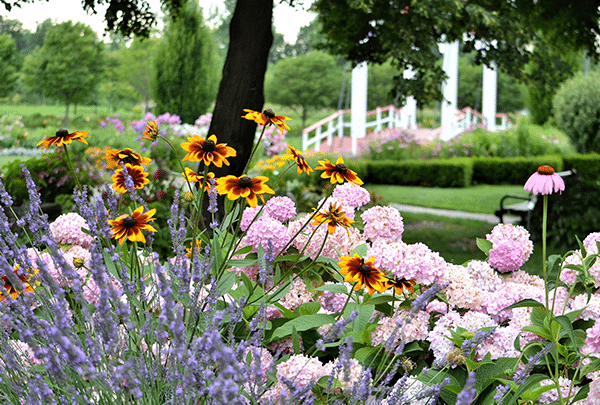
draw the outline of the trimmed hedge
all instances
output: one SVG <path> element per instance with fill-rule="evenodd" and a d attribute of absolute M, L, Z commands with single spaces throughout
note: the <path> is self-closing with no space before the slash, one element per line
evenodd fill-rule
<path fill-rule="evenodd" d="M 457 158 L 455 159 L 417 160 L 391 161 L 392 160 L 375 161 L 368 161 L 364 178 L 365 182 L 384 184 L 415 185 L 446 187 L 465 187 L 471 184 L 473 169 L 473 164 L 471 159 L 465 158 Z"/>
<path fill-rule="evenodd" d="M 558 172 L 563 170 L 563 159 L 559 156 L 551 155 L 545 156 L 505 158 L 493 157 L 483 157 L 473 158 L 473 173 L 472 184 L 525 184 L 530 175 L 536 171 L 539 166 L 544 164 L 551 165 Z"/>

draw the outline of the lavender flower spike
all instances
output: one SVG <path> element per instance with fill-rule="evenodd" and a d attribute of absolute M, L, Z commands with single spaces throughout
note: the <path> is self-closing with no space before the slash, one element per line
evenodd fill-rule
<path fill-rule="evenodd" d="M 448 282 L 441 285 L 441 286 L 435 283 L 428 289 L 415 299 L 411 305 L 411 309 L 413 313 L 415 313 L 421 310 L 424 310 L 427 304 L 432 300 L 435 295 L 444 289 L 450 284 Z"/>

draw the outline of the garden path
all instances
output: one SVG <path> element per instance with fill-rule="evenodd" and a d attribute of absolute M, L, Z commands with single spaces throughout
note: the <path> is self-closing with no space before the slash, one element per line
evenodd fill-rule
<path fill-rule="evenodd" d="M 350 136 L 346 136 L 342 137 L 333 137 L 331 145 L 328 145 L 326 140 L 321 143 L 319 152 L 324 153 L 338 153 L 345 156 L 350 156 L 352 149 L 352 140 Z M 416 141 L 423 142 L 430 141 L 436 138 L 435 129 L 427 128 L 419 128 L 417 129 L 410 129 L 404 130 L 408 133 L 414 135 Z M 374 139 L 374 133 L 370 132 L 365 138 L 357 139 L 357 150 L 359 155 L 368 151 L 369 142 Z M 315 152 L 312 149 L 308 152 Z"/>
<path fill-rule="evenodd" d="M 390 203 L 390 206 L 394 207 L 401 212 L 422 213 L 435 215 L 456 218 L 469 219 L 483 221 L 493 224 L 499 223 L 499 219 L 495 215 L 489 214 L 465 212 L 461 211 L 431 208 L 393 203 Z M 505 216 L 504 219 L 506 223 L 516 223 L 521 219 L 516 216 Z"/>

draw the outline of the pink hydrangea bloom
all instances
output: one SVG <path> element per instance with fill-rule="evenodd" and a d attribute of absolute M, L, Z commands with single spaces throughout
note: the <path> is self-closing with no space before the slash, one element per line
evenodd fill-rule
<path fill-rule="evenodd" d="M 429 328 L 430 314 L 425 311 L 420 311 L 406 324 L 403 323 L 409 311 L 403 309 L 397 311 L 393 317 L 385 317 L 381 319 L 378 326 L 371 334 L 371 342 L 373 346 L 387 343 L 387 348 L 392 349 L 396 347 L 402 340 L 405 343 L 426 339 L 429 332 Z M 391 337 L 393 340 L 388 342 Z"/>
<path fill-rule="evenodd" d="M 465 309 L 480 309 L 484 299 L 488 298 L 487 292 L 481 289 L 468 268 L 461 265 L 447 264 L 444 277 L 442 282 L 445 283 L 449 281 L 451 283 L 444 289 L 444 293 L 452 306 Z"/>
<path fill-rule="evenodd" d="M 265 213 L 271 217 L 276 219 L 281 222 L 286 222 L 291 220 L 295 217 L 297 213 L 295 204 L 293 200 L 288 197 L 284 196 L 276 196 L 278 197 L 273 197 L 268 200 L 265 205 Z"/>
<path fill-rule="evenodd" d="M 587 329 L 587 336 L 585 340 L 586 345 L 590 348 L 592 352 L 600 353 L 600 321 L 597 320 L 592 328 Z"/>
<path fill-rule="evenodd" d="M 262 207 L 258 206 L 256 207 L 248 207 L 243 211 L 242 216 L 240 223 L 240 229 L 245 232 L 250 226 L 253 222 L 256 216 L 260 211 Z M 268 216 L 264 209 L 260 217 L 262 218 Z"/>
<path fill-rule="evenodd" d="M 364 367 L 355 359 L 350 359 L 346 365 L 336 367 L 336 363 L 332 361 L 324 365 L 325 375 L 332 375 L 342 384 L 344 393 L 349 394 L 353 388 L 354 384 L 359 383 L 364 373 Z"/>
<path fill-rule="evenodd" d="M 340 260 L 340 256 L 350 256 L 355 247 L 364 242 L 359 231 L 355 228 L 346 229 L 342 227 L 337 227 L 334 233 L 326 236 L 327 232 L 327 226 L 316 227 L 309 224 L 293 239 L 293 245 L 300 251 L 314 259 L 318 256 L 322 256 L 329 257 L 335 260 Z M 311 217 L 307 215 L 303 217 L 289 222 L 288 226 L 290 238 L 294 236 Z M 327 239 L 323 247 L 323 241 L 327 236 Z M 314 232 L 315 234 L 311 237 Z"/>
<path fill-rule="evenodd" d="M 330 291 L 324 291 L 322 295 L 318 297 L 319 302 L 321 303 L 321 307 L 326 310 L 332 312 L 340 312 L 348 299 L 348 294 L 338 293 Z M 326 282 L 325 285 L 339 285 L 339 283 Z M 346 282 L 345 285 L 349 285 Z M 347 290 L 350 291 L 350 289 Z"/>
<path fill-rule="evenodd" d="M 369 191 L 364 188 L 360 186 L 355 185 L 352 183 L 349 182 L 336 186 L 332 194 L 333 197 L 338 198 L 345 201 L 346 205 L 348 205 L 356 209 L 357 209 L 369 203 L 370 201 L 370 195 Z"/>
<path fill-rule="evenodd" d="M 364 223 L 363 235 L 366 240 L 374 241 L 380 238 L 390 241 L 397 242 L 401 241 L 402 235 L 404 228 L 402 216 L 398 210 L 392 207 L 375 206 L 365 211 L 361 216 Z"/>
<path fill-rule="evenodd" d="M 247 229 L 246 234 L 241 242 L 241 246 L 252 246 L 252 251 L 257 253 L 259 244 L 261 245 L 266 252 L 269 239 L 272 245 L 273 254 L 278 255 L 286 246 L 290 239 L 287 227 L 277 220 L 268 216 L 263 217 L 262 215 Z"/>
<path fill-rule="evenodd" d="M 569 301 L 569 311 L 583 310 L 577 319 L 582 319 L 587 321 L 600 319 L 600 296 L 597 292 L 592 294 L 588 301 L 587 294 L 581 294 L 574 297 Z"/>
<path fill-rule="evenodd" d="M 563 179 L 557 174 L 552 166 L 547 165 L 543 165 L 538 167 L 537 171 L 533 174 L 530 177 L 524 185 L 524 190 L 532 193 L 545 195 L 560 191 L 564 191 L 565 187 Z"/>
<path fill-rule="evenodd" d="M 533 251 L 533 243 L 530 239 L 530 233 L 523 227 L 518 225 L 506 224 L 498 224 L 492 230 L 490 234 L 486 235 L 486 239 L 493 244 L 492 250 L 496 249 L 493 254 L 496 267 L 490 262 L 492 266 L 503 272 L 514 271 L 521 267 L 521 265 L 527 261 Z M 511 250 L 516 257 L 511 259 L 510 255 Z M 516 242 L 506 245 L 507 242 Z M 516 244 L 519 244 L 521 248 L 519 249 Z M 493 253 L 490 250 L 490 258 Z M 512 267 L 515 270 L 507 270 Z"/>
<path fill-rule="evenodd" d="M 83 217 L 76 213 L 69 213 L 60 215 L 55 221 L 50 224 L 50 231 L 57 242 L 63 244 L 71 244 L 78 245 L 85 248 L 89 248 L 91 246 L 92 236 L 83 232 L 82 229 L 89 230 L 88 224 Z"/>
<path fill-rule="evenodd" d="M 512 240 L 507 240 L 494 245 L 492 249 L 489 252 L 489 264 L 501 273 L 511 272 L 520 269 L 524 262 L 523 261 L 524 251 L 523 247 L 519 242 Z"/>
<path fill-rule="evenodd" d="M 470 275 L 475 281 L 481 290 L 491 292 L 495 290 L 504 283 L 504 279 L 490 266 L 488 262 L 476 260 L 472 260 L 466 265 Z"/>
<path fill-rule="evenodd" d="M 291 356 L 288 360 L 277 365 L 277 378 L 285 377 L 290 380 L 292 380 L 295 386 L 304 388 L 314 383 L 327 374 L 324 365 L 316 358 L 300 354 Z"/>
<path fill-rule="evenodd" d="M 283 298 L 278 301 L 284 307 L 291 311 L 293 311 L 304 303 L 313 301 L 313 296 L 309 293 L 308 288 L 305 283 L 301 278 L 297 277 L 292 282 L 290 288 Z M 267 318 L 270 319 L 281 317 L 279 310 L 274 307 L 270 306 L 267 309 Z"/>
<path fill-rule="evenodd" d="M 556 386 L 553 380 L 548 379 L 540 381 L 540 385 L 545 386 L 554 386 L 554 388 L 541 394 L 537 401 L 538 404 L 547 404 L 554 403 L 559 400 L 558 392 L 557 391 Z M 580 388 L 581 387 L 573 386 L 571 390 L 572 381 L 569 379 L 562 376 L 558 378 L 558 384 L 560 388 L 562 399 L 567 403 L 571 403 L 568 399 L 572 398 L 576 395 Z"/>
<path fill-rule="evenodd" d="M 401 242 L 389 243 L 382 239 L 378 239 L 367 252 L 366 257 L 375 257 L 374 265 L 381 270 L 385 272 L 391 272 L 396 278 L 401 279 L 414 280 L 418 283 L 428 285 L 443 279 L 446 267 L 446 263 L 439 253 L 431 251 L 426 245 L 421 243 L 407 244 Z"/>

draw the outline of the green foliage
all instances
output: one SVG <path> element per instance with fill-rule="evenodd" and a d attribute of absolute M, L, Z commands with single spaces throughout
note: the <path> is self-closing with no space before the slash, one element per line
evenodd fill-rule
<path fill-rule="evenodd" d="M 270 102 L 297 108 L 302 114 L 302 126 L 304 128 L 309 111 L 322 107 L 336 107 L 340 88 L 342 83 L 343 72 L 341 68 L 336 65 L 336 60 L 330 55 L 319 51 L 315 51 L 308 54 L 281 60 L 271 68 L 267 75 L 265 87 L 265 97 Z"/>
<path fill-rule="evenodd" d="M 600 152 L 600 72 L 590 72 L 586 74 L 580 74 L 565 82 L 557 92 L 553 100 L 554 115 L 558 127 L 562 129 L 570 138 L 579 153 Z"/>
<path fill-rule="evenodd" d="M 48 29 L 43 47 L 33 53 L 26 58 L 22 73 L 24 84 L 32 90 L 38 89 L 45 96 L 64 103 L 67 109 L 65 118 L 67 122 L 70 104 L 84 103 L 94 94 L 99 83 L 104 66 L 103 48 L 94 31 L 88 26 L 81 23 L 73 23 L 69 21 L 54 26 Z"/>
<path fill-rule="evenodd" d="M 553 166 L 557 172 L 563 170 L 563 162 L 561 157 L 556 155 L 549 155 L 547 156 L 523 157 L 502 158 L 498 157 L 480 157 L 473 160 L 473 178 L 472 180 L 474 184 L 525 184 L 530 175 L 535 172 L 540 165 L 545 164 Z"/>
<path fill-rule="evenodd" d="M 367 106 L 368 110 L 372 110 L 379 106 L 383 107 L 394 103 L 393 90 L 393 81 L 394 77 L 402 73 L 395 69 L 389 61 L 382 64 L 375 64 L 369 65 L 368 71 L 367 100 Z"/>
<path fill-rule="evenodd" d="M 16 88 L 18 77 L 18 71 L 20 67 L 20 60 L 14 40 L 7 34 L 0 34 L 0 97 L 6 97 L 12 93 Z"/>
<path fill-rule="evenodd" d="M 471 184 L 471 179 L 473 171 L 472 161 L 469 159 L 458 159 L 439 159 L 427 161 L 419 160 L 392 161 L 390 160 L 370 161 L 367 165 L 367 173 L 362 181 L 380 184 L 392 184 L 415 185 L 446 187 L 465 187 Z"/>
<path fill-rule="evenodd" d="M 216 64 L 217 60 L 215 45 L 211 32 L 203 23 L 202 11 L 199 7 L 197 0 L 189 0 L 182 5 L 180 9 L 171 16 L 162 41 L 158 45 L 155 63 L 156 68 L 155 83 L 156 115 L 168 112 L 176 112 L 181 118 L 183 123 L 193 123 L 201 115 L 207 112 L 215 99 L 218 81 Z"/>
<path fill-rule="evenodd" d="M 136 37 L 129 47 L 121 47 L 118 52 L 119 66 L 117 69 L 117 77 L 122 81 L 128 84 L 137 98 L 143 100 L 144 103 L 145 113 L 152 97 L 152 85 L 151 81 L 155 74 L 156 65 L 154 61 L 156 50 L 159 40 L 154 38 L 142 38 Z"/>

